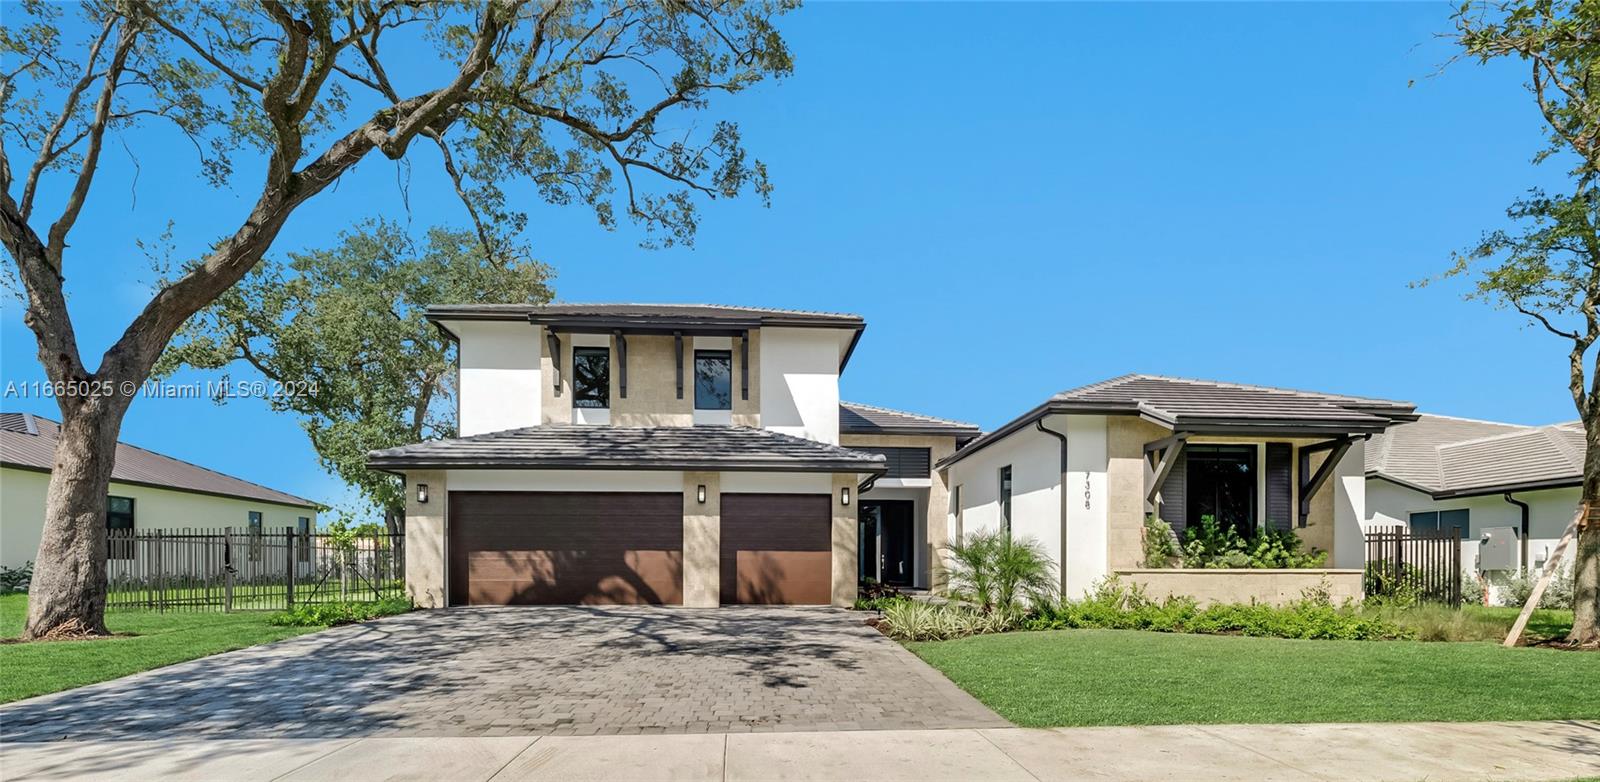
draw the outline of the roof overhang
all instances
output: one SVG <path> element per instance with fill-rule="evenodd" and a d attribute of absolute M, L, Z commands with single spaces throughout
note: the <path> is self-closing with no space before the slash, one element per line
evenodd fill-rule
<path fill-rule="evenodd" d="M 584 334 L 611 334 L 615 333 L 653 335 L 739 336 L 764 327 L 832 329 L 852 331 L 849 341 L 841 352 L 839 371 L 843 372 L 864 333 L 864 319 L 833 316 L 825 318 L 753 312 L 748 315 L 710 317 L 658 315 L 617 316 L 577 315 L 562 313 L 552 313 L 463 309 L 429 310 L 426 315 L 451 341 L 459 341 L 459 336 L 445 324 L 452 321 L 526 322 L 555 333 Z"/>
<path fill-rule="evenodd" d="M 883 475 L 888 471 L 884 463 L 820 461 L 702 460 L 660 461 L 609 460 L 586 458 L 562 459 L 461 459 L 455 460 L 421 459 L 369 458 L 367 467 L 395 474 L 417 470 L 572 470 L 742 472 L 853 473 L 865 475 Z"/>
<path fill-rule="evenodd" d="M 1028 411 L 1018 418 L 979 438 L 936 464 L 936 469 L 943 469 L 984 448 L 1050 415 L 1078 415 L 1135 416 L 1178 433 L 1240 437 L 1269 437 L 1292 438 L 1352 436 L 1364 437 L 1383 432 L 1392 422 L 1375 416 L 1352 419 L 1189 416 L 1165 416 L 1142 406 L 1094 404 L 1070 401 L 1051 400 Z"/>
<path fill-rule="evenodd" d="M 1532 481 L 1478 486 L 1438 491 L 1403 480 L 1379 471 L 1367 471 L 1364 476 L 1369 479 L 1379 479 L 1424 494 L 1435 500 L 1458 499 L 1531 491 L 1571 488 L 1581 488 L 1583 480 L 1581 476 L 1571 476 Z"/>

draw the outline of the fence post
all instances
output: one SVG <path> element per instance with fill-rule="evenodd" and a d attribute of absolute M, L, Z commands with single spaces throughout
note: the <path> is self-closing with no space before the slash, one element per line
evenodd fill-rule
<path fill-rule="evenodd" d="M 295 542 L 296 533 L 294 528 L 286 528 L 286 545 L 284 549 L 286 560 L 286 585 L 285 589 L 286 603 L 286 609 L 291 611 L 294 607 L 294 596 L 296 569 L 295 565 L 297 551 L 295 547 Z"/>
<path fill-rule="evenodd" d="M 233 599 L 234 573 L 232 565 L 231 546 L 231 528 L 224 528 L 222 537 L 223 549 L 224 597 L 224 613 L 230 613 L 233 609 Z"/>

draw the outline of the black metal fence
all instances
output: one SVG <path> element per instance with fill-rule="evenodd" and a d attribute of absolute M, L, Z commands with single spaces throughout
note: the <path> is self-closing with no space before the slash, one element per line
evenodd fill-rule
<path fill-rule="evenodd" d="M 1369 596 L 1406 597 L 1456 606 L 1461 603 L 1462 578 L 1461 559 L 1461 541 L 1458 529 L 1416 531 L 1396 525 L 1396 527 L 1369 529 L 1365 535 L 1366 548 L 1365 593 Z"/>
<path fill-rule="evenodd" d="M 110 531 L 108 542 L 108 609 L 146 609 L 164 611 L 282 610 L 305 604 L 379 599 L 404 595 L 404 535 L 396 534 L 300 533 L 292 529 L 253 531 L 230 528 L 222 529 L 147 529 Z"/>

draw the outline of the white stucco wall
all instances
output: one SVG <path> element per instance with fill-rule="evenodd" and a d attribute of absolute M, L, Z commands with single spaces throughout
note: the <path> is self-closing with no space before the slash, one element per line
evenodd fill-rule
<path fill-rule="evenodd" d="M 1081 595 L 1097 580 L 1108 574 L 1108 447 L 1106 418 L 1102 416 L 1052 416 L 1046 419 L 1046 427 L 1068 433 L 1067 513 L 1068 517 L 1063 594 L 1074 597 Z"/>
<path fill-rule="evenodd" d="M 457 336 L 459 345 L 459 434 L 464 436 L 537 425 L 541 419 L 540 354 L 541 331 L 526 322 L 484 321 L 450 321 L 443 324 Z"/>
<path fill-rule="evenodd" d="M 838 391 L 841 334 L 849 334 L 838 329 L 769 327 L 761 329 L 760 372 L 760 414 L 763 427 L 779 432 L 833 444 L 839 443 Z"/>
<path fill-rule="evenodd" d="M 1364 450 L 1367 443 L 1359 440 L 1354 442 L 1337 465 L 1329 481 L 1334 492 L 1334 543 L 1329 565 L 1335 568 L 1363 568 L 1365 563 L 1365 545 L 1362 522 L 1366 515 L 1366 481 L 1364 475 Z M 1265 497 L 1264 489 L 1259 496 Z"/>
<path fill-rule="evenodd" d="M 135 527 L 141 529 L 248 527 L 248 511 L 262 511 L 264 530 L 295 527 L 298 517 L 309 517 L 314 528 L 317 522 L 315 510 L 262 502 L 124 484 L 112 482 L 108 495 L 133 498 L 135 506 Z M 42 531 L 44 509 L 49 477 L 48 473 L 10 468 L 0 468 L 0 564 L 14 568 L 35 559 Z"/>
<path fill-rule="evenodd" d="M 1029 428 L 1015 433 L 980 450 L 949 468 L 949 482 L 952 487 L 960 487 L 964 532 L 968 535 L 981 530 L 993 531 L 1002 527 L 999 491 L 999 470 L 1004 465 L 1012 466 L 1012 531 L 1015 536 L 1030 536 L 1040 541 L 1054 555 L 1059 553 L 1058 447 L 1056 441 Z"/>
<path fill-rule="evenodd" d="M 1435 500 L 1427 494 L 1378 478 L 1366 479 L 1367 510 L 1363 527 L 1408 525 L 1410 513 L 1462 509 L 1469 510 L 1469 535 L 1462 545 L 1462 566 L 1470 572 L 1477 571 L 1479 541 L 1486 527 L 1521 527 L 1521 510 L 1498 495 Z M 1515 498 L 1529 505 L 1529 562 L 1534 570 L 1542 569 L 1576 511 L 1581 491 L 1576 487 L 1514 493 Z"/>

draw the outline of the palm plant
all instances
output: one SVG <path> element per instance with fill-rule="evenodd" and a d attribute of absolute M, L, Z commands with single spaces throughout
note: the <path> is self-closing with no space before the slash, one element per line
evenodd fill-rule
<path fill-rule="evenodd" d="M 1009 614 L 1017 610 L 1022 600 L 1035 604 L 1051 600 L 1057 591 L 1053 576 L 1055 565 L 1039 542 L 1031 538 L 1015 539 L 1007 532 L 978 531 L 949 546 L 950 569 L 949 582 L 955 591 L 969 596 L 984 613 L 998 611 Z"/>

